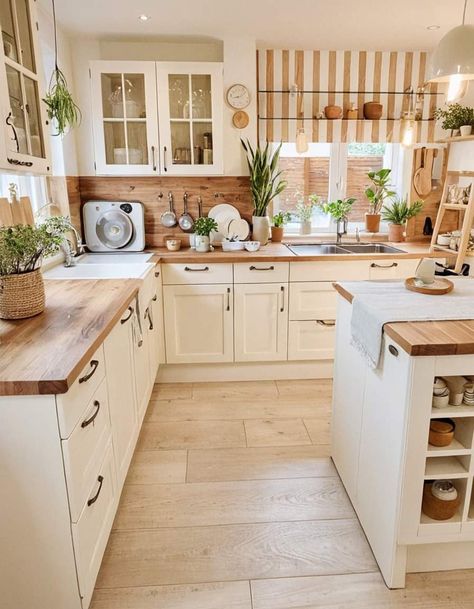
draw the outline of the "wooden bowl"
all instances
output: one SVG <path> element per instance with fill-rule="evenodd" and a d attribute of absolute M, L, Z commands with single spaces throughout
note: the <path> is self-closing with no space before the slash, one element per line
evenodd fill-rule
<path fill-rule="evenodd" d="M 430 424 L 429 437 L 429 444 L 434 446 L 441 447 L 449 446 L 454 438 L 455 426 L 455 422 L 451 419 L 433 419 Z"/>
<path fill-rule="evenodd" d="M 383 109 L 383 105 L 378 102 L 373 101 L 369 102 L 365 102 L 363 107 L 364 117 L 369 120 L 377 120 L 382 117 Z"/>
<path fill-rule="evenodd" d="M 325 107 L 324 112 L 327 119 L 332 119 L 332 120 L 341 118 L 343 113 L 343 111 L 341 107 L 336 105 L 329 105 Z"/>
<path fill-rule="evenodd" d="M 431 489 L 432 482 L 425 482 L 423 490 L 422 510 L 425 515 L 435 520 L 447 520 L 453 517 L 456 513 L 460 505 L 461 499 L 458 493 L 457 499 L 446 501 L 438 498 L 433 495 Z"/>

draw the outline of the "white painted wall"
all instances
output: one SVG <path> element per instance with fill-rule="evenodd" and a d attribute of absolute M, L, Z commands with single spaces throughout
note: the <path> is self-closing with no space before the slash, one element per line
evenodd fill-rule
<path fill-rule="evenodd" d="M 126 41 L 93 40 L 78 38 L 70 39 L 74 82 L 78 103 L 83 113 L 83 120 L 81 126 L 76 132 L 79 175 L 94 175 L 94 158 L 91 117 L 92 111 L 90 94 L 89 61 L 101 59 L 109 60 L 180 61 L 224 61 L 224 84 L 223 99 L 228 86 L 234 83 L 243 83 L 249 88 L 252 102 L 248 110 L 251 121 L 246 130 L 237 130 L 232 125 L 232 109 L 225 105 L 224 118 L 224 175 L 246 175 L 247 168 L 240 144 L 240 136 L 256 141 L 256 45 L 254 39 L 243 36 L 227 37 L 221 41 L 187 41 L 179 40 L 175 42 L 163 41 Z"/>

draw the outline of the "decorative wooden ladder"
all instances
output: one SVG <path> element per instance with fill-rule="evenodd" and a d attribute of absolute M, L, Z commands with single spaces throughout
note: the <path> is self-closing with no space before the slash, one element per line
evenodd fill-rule
<path fill-rule="evenodd" d="M 474 221 L 474 171 L 447 171 L 439 208 L 435 224 L 431 242 L 430 251 L 442 251 L 456 257 L 454 270 L 458 273 L 461 271 L 468 247 L 470 236 Z M 462 223 L 460 215 L 460 223 L 461 237 L 457 251 L 445 246 L 438 245 L 437 242 L 444 216 L 449 209 L 463 214 Z M 448 203 L 449 186 L 453 185 L 469 186 L 469 183 L 465 184 L 459 184 L 460 178 L 473 178 L 470 182 L 471 186 L 468 203 Z"/>

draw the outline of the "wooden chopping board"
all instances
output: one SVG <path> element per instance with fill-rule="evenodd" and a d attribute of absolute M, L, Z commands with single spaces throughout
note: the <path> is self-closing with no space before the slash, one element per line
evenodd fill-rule
<path fill-rule="evenodd" d="M 432 187 L 432 172 L 434 159 L 437 153 L 437 149 L 425 148 L 424 147 L 420 150 L 417 150 L 419 156 L 414 158 L 420 161 L 420 164 L 413 177 L 413 185 L 416 192 L 420 197 L 425 198 L 431 193 Z"/>
<path fill-rule="evenodd" d="M 20 224 L 25 224 L 34 225 L 34 218 L 30 198 L 28 197 L 21 197 L 21 198 L 10 203 L 7 198 L 0 198 L 0 226 L 10 226 Z"/>

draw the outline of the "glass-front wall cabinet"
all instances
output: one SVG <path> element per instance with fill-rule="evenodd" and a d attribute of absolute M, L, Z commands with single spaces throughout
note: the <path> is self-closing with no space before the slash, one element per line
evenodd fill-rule
<path fill-rule="evenodd" d="M 1 80 L 2 115 L 4 139 L 4 150 L 1 155 L 1 165 L 6 168 L 19 170 L 24 169 L 34 172 L 47 173 L 49 169 L 44 129 L 46 124 L 45 108 L 41 107 L 40 100 L 42 96 L 42 84 L 39 72 L 41 68 L 37 52 L 38 46 L 36 36 L 36 20 L 33 3 L 29 0 L 0 0 L 0 22 L 2 38 L 2 50 L 3 68 L 0 76 Z"/>

